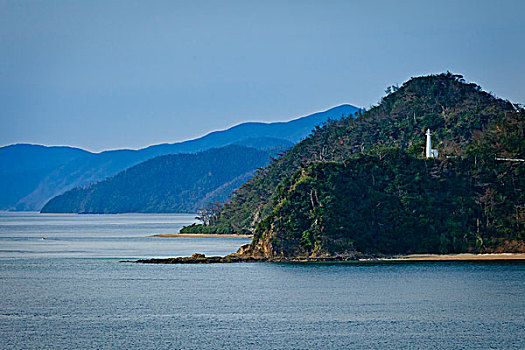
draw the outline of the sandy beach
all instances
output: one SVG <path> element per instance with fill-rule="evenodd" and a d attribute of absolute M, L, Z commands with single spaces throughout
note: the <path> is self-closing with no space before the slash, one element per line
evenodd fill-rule
<path fill-rule="evenodd" d="M 151 237 L 181 237 L 179 238 L 186 237 L 208 238 L 252 238 L 253 236 L 254 235 L 249 235 L 227 234 L 202 234 L 194 233 L 196 234 L 190 233 L 183 234 L 177 233 L 173 233 L 171 234 L 158 234 L 150 236 Z"/>
<path fill-rule="evenodd" d="M 419 254 L 402 256 L 386 258 L 370 259 L 363 259 L 365 260 L 388 261 L 449 261 L 480 261 L 503 260 L 525 260 L 525 253 L 507 253 L 485 254 L 473 254 L 465 253 L 463 254 L 449 254 L 445 255 L 431 254 Z"/>

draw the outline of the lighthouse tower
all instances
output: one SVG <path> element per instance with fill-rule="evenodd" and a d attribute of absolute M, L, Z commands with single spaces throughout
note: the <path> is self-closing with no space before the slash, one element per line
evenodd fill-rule
<path fill-rule="evenodd" d="M 429 158 L 437 158 L 438 156 L 438 152 L 436 149 L 432 149 L 431 133 L 429 128 L 428 130 L 427 128 L 426 137 L 426 157 Z"/>

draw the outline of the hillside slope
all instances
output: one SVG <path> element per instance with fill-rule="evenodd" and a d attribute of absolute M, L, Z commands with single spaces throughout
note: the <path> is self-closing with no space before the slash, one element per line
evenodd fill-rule
<path fill-rule="evenodd" d="M 30 194 L 38 185 L 42 181 L 57 168 L 75 159 L 81 158 L 91 153 L 80 149 L 71 147 L 56 146 L 50 147 L 38 145 L 24 144 L 18 144 L 2 147 L 0 149 L 0 209 L 6 209 L 10 207 L 20 199 Z"/>
<path fill-rule="evenodd" d="M 463 158 L 438 160 L 417 158 L 398 148 L 381 150 L 371 155 L 360 154 L 343 162 L 314 162 L 298 171 L 280 186 L 275 198 L 272 213 L 258 225 L 252 245 L 252 253 L 271 259 L 294 257 L 352 256 L 357 252 L 369 255 L 385 254 L 450 253 L 470 252 L 474 253 L 525 252 L 525 166 L 519 162 L 496 161 L 493 156 L 485 158 L 479 153 Z"/>
<path fill-rule="evenodd" d="M 42 213 L 124 213 L 139 212 L 143 213 L 178 212 L 194 212 L 212 202 L 226 200 L 231 190 L 251 176 L 257 168 L 267 166 L 270 156 L 270 152 L 239 146 L 227 146 L 222 148 L 212 149 L 195 154 L 183 154 L 159 156 L 125 170 L 110 178 L 88 186 L 71 190 L 50 200 L 42 209 Z"/>
<path fill-rule="evenodd" d="M 354 119 L 346 118 L 332 122 L 316 130 L 314 134 L 301 142 L 287 152 L 285 156 L 273 162 L 241 187 L 224 207 L 217 217 L 216 231 L 253 232 L 258 224 L 272 212 L 277 186 L 303 166 L 313 161 L 335 161 L 340 162 L 356 154 L 369 152 L 380 147 L 397 147 L 415 155 L 423 155 L 425 129 L 430 128 L 434 134 L 435 146 L 442 155 L 447 155 L 452 157 L 465 155 L 470 145 L 496 122 L 503 119 L 507 113 L 515 113 L 515 108 L 510 102 L 499 99 L 483 91 L 478 85 L 465 83 L 461 76 L 448 73 L 423 77 L 413 78 L 382 99 L 380 104 L 363 113 Z"/>

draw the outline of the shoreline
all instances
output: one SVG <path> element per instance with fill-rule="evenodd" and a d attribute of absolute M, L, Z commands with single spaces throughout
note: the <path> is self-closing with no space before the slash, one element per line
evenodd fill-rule
<path fill-rule="evenodd" d="M 435 261 L 485 261 L 508 260 L 525 260 L 525 253 L 495 253 L 483 254 L 462 253 L 458 254 L 417 254 L 397 256 L 383 258 L 367 259 L 361 259 L 359 260 L 372 261 L 399 262 L 407 261 L 409 262 L 416 261 L 428 262 Z"/>
<path fill-rule="evenodd" d="M 436 254 L 424 254 L 384 257 L 366 257 L 360 258 L 340 256 L 328 257 L 279 258 L 273 258 L 256 257 L 234 253 L 223 257 L 219 256 L 212 256 L 208 257 L 203 254 L 194 253 L 191 257 L 180 257 L 156 259 L 142 259 L 134 261 L 122 261 L 125 262 L 148 263 L 157 264 L 197 264 L 220 263 L 244 263 L 253 262 L 288 263 L 346 263 L 353 264 L 357 263 L 386 264 L 392 263 L 445 262 L 466 262 L 470 261 L 485 262 L 490 261 L 494 262 L 501 261 L 525 261 L 525 253 L 506 253 L 484 254 L 473 254 L 469 253 L 459 254 L 446 254 L 442 255 Z"/>
<path fill-rule="evenodd" d="M 253 238 L 253 235 L 249 235 L 227 234 L 210 234 L 188 233 L 183 233 L 185 234 L 177 233 L 173 233 L 171 234 L 158 234 L 147 236 L 150 237 L 174 237 L 181 238 L 185 237 L 198 238 Z"/>

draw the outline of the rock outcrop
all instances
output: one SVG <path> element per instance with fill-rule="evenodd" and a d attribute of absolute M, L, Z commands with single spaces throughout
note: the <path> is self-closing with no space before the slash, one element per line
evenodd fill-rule
<path fill-rule="evenodd" d="M 208 257 L 204 254 L 196 253 L 189 257 L 160 258 L 136 260 L 137 263 L 160 264 L 199 264 L 222 263 L 239 263 L 262 262 L 314 262 L 347 261 L 356 261 L 366 256 L 351 252 L 353 253 L 334 255 L 312 256 L 300 256 L 288 257 L 280 255 L 273 255 L 263 251 L 256 249 L 251 244 L 247 244 L 240 247 L 236 252 L 223 257 L 219 256 L 212 256 Z"/>

